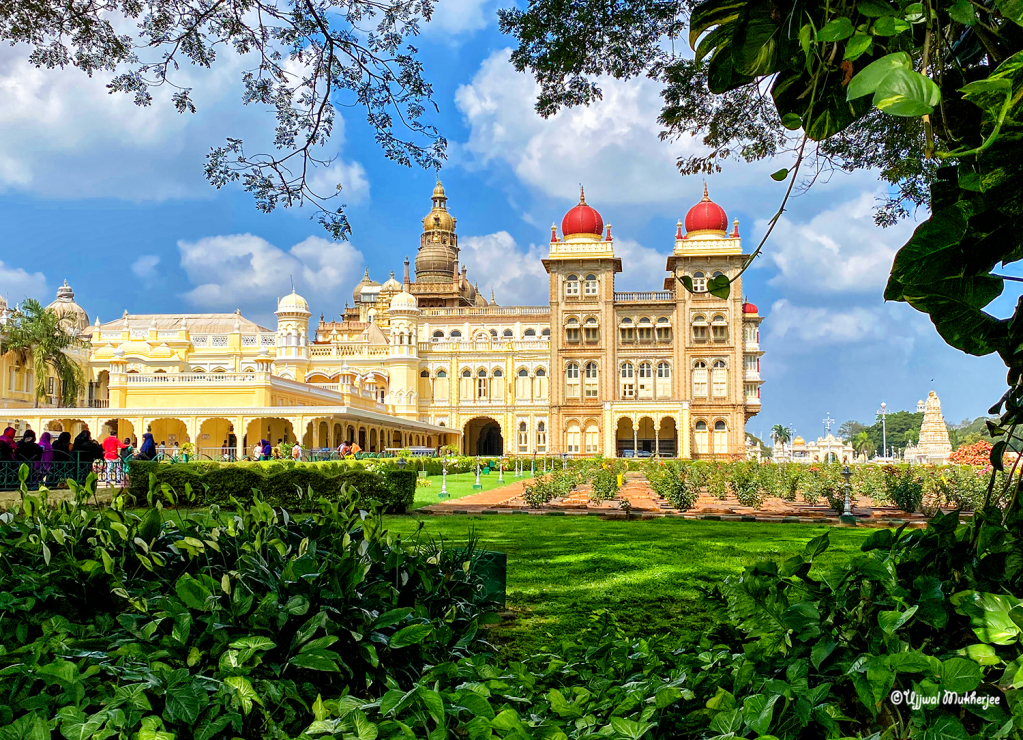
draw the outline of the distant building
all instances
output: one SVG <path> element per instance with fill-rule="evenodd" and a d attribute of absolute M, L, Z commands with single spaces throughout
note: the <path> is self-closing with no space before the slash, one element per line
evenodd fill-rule
<path fill-rule="evenodd" d="M 916 445 L 908 445 L 903 456 L 908 463 L 942 465 L 947 463 L 948 458 L 952 451 L 949 434 L 941 412 L 940 401 L 935 392 L 931 390 L 926 401 L 919 401 L 917 407 L 918 413 L 922 411 L 924 416 L 920 432 L 919 441 Z"/>
<path fill-rule="evenodd" d="M 773 461 L 779 463 L 791 462 L 808 464 L 833 462 L 846 463 L 852 463 L 857 462 L 855 451 L 852 446 L 835 437 L 832 433 L 828 432 L 825 437 L 819 438 L 814 442 L 808 443 L 801 437 L 797 436 L 790 445 L 783 443 L 778 443 L 774 449 Z"/>

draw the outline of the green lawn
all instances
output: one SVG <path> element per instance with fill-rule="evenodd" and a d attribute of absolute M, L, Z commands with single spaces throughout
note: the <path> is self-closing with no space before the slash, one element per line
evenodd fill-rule
<path fill-rule="evenodd" d="M 588 517 L 489 515 L 485 516 L 424 517 L 422 536 L 459 543 L 473 528 L 483 548 L 504 551 L 508 558 L 508 607 L 516 616 L 497 629 L 498 638 L 514 656 L 534 653 L 551 644 L 548 634 L 559 640 L 576 634 L 592 610 L 605 608 L 613 611 L 632 634 L 659 634 L 669 631 L 696 637 L 712 620 L 699 586 L 708 587 L 761 558 L 782 559 L 801 550 L 805 542 L 828 528 L 807 525 L 671 520 L 612 521 Z M 827 558 L 846 557 L 853 553 L 872 530 L 833 529 Z M 420 520 L 414 516 L 388 517 L 389 530 L 406 538 L 415 535 Z"/>
<path fill-rule="evenodd" d="M 475 473 L 462 473 L 447 475 L 447 491 L 450 499 L 456 499 L 481 492 L 472 488 L 475 482 Z M 442 488 L 442 476 L 429 476 L 430 486 L 424 487 L 417 487 L 413 508 L 418 508 L 439 502 L 438 496 Z M 496 470 L 489 474 L 479 476 L 483 491 L 488 491 L 500 487 L 509 485 L 519 480 L 526 480 L 528 476 L 521 479 L 515 477 L 513 473 L 506 471 L 503 482 L 499 482 L 499 475 Z"/>

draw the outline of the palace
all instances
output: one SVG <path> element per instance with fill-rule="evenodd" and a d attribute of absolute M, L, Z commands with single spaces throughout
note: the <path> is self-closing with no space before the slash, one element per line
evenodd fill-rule
<path fill-rule="evenodd" d="M 226 446 L 241 456 L 258 438 L 298 440 L 311 447 L 334 447 L 346 438 L 371 451 L 416 446 L 457 445 L 464 454 L 659 455 L 711 459 L 745 455 L 745 422 L 760 410 L 759 317 L 756 306 L 742 298 L 743 251 L 737 226 L 707 194 L 678 223 L 661 290 L 616 292 L 614 276 L 622 270 L 610 227 L 584 196 L 551 231 L 548 257 L 542 261 L 549 276 L 549 303 L 542 306 L 501 306 L 483 297 L 459 262 L 457 227 L 443 186 L 438 181 L 423 228 L 412 277 L 407 257 L 401 281 L 392 274 L 382 285 L 370 279 L 368 269 L 338 321 L 321 320 L 311 329 L 309 303 L 295 292 L 278 300 L 275 330 L 255 324 L 239 314 L 124 314 L 119 320 L 91 325 L 66 284 L 55 304 L 88 340 L 87 391 L 77 408 L 32 407 L 31 381 L 11 369 L 0 394 L 9 423 L 30 428 L 138 437 L 149 428 L 158 441 L 190 443 L 212 457 Z M 728 299 L 712 296 L 707 283 L 724 275 L 733 280 Z"/>

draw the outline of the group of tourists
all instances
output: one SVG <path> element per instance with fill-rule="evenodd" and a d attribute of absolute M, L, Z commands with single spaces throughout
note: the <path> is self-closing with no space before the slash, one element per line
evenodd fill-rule
<path fill-rule="evenodd" d="M 344 441 L 338 446 L 337 450 L 339 457 L 343 459 L 349 457 L 353 457 L 357 454 L 362 452 L 362 448 L 355 442 Z"/>
<path fill-rule="evenodd" d="M 270 440 L 262 439 L 253 446 L 251 453 L 251 459 L 256 461 L 279 460 L 285 459 L 280 449 L 284 439 L 279 439 L 277 445 L 271 445 Z M 290 455 L 293 460 L 298 461 L 302 461 L 303 449 L 300 444 L 296 443 L 291 449 Z"/>

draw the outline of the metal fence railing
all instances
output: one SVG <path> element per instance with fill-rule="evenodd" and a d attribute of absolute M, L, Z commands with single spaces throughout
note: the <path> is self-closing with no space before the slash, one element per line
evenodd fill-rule
<path fill-rule="evenodd" d="M 29 474 L 25 484 L 33 490 L 43 486 L 50 488 L 66 488 L 69 479 L 83 485 L 91 472 L 95 472 L 100 485 L 112 484 L 118 486 L 126 485 L 130 469 L 131 461 L 117 460 L 113 461 L 82 459 L 79 455 L 70 458 L 56 459 L 49 463 L 6 460 L 0 461 L 0 491 L 16 490 L 21 487 L 20 471 L 23 465 L 28 466 Z"/>

